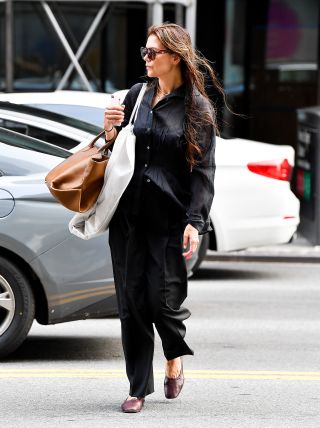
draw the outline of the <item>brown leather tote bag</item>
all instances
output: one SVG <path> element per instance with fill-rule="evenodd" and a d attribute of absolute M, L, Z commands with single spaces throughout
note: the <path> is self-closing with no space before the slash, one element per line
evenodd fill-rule
<path fill-rule="evenodd" d="M 85 212 L 91 208 L 97 200 L 103 186 L 105 170 L 107 166 L 110 156 L 103 152 L 109 148 L 114 141 L 113 139 L 99 148 L 95 146 L 96 141 L 104 134 L 104 129 L 92 140 L 88 146 L 73 154 L 55 167 L 45 176 L 45 181 L 52 195 L 64 206 L 70 210 L 80 213 Z"/>

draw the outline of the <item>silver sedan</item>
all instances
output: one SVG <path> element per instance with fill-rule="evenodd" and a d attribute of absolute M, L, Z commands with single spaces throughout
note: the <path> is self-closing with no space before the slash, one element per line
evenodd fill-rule
<path fill-rule="evenodd" d="M 6 356 L 18 347 L 26 337 L 34 319 L 43 325 L 81 319 L 102 317 L 116 313 L 116 302 L 112 268 L 107 233 L 103 236 L 90 241 L 83 241 L 69 233 L 68 222 L 73 214 L 55 202 L 44 183 L 44 177 L 48 170 L 68 156 L 71 152 L 39 140 L 0 128 L 0 282 L 0 357 Z"/>

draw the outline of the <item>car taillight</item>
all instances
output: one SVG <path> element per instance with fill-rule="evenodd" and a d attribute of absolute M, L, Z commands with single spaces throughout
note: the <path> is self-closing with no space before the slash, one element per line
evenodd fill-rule
<path fill-rule="evenodd" d="M 261 175 L 271 178 L 286 181 L 290 181 L 292 174 L 292 167 L 286 158 L 283 160 L 276 160 L 256 162 L 252 162 L 247 164 L 248 169 L 252 172 Z"/>

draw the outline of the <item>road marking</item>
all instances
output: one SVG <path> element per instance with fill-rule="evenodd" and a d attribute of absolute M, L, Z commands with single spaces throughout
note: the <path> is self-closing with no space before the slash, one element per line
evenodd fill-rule
<path fill-rule="evenodd" d="M 276 371 L 254 371 L 232 370 L 184 370 L 185 377 L 188 379 L 245 380 L 305 380 L 320 381 L 320 372 L 308 372 Z M 0 378 L 84 378 L 126 378 L 126 374 L 124 370 L 120 369 L 48 369 L 12 369 L 0 369 Z M 164 377 L 164 370 L 154 370 L 155 379 Z"/>

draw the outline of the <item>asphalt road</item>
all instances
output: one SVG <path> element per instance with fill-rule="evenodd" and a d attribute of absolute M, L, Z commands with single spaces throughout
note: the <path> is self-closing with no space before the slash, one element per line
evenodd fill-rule
<path fill-rule="evenodd" d="M 184 304 L 193 312 L 191 318 L 186 321 L 188 344 L 195 350 L 195 355 L 184 357 L 186 382 L 180 396 L 174 400 L 165 400 L 163 393 L 163 375 L 164 361 L 160 342 L 157 337 L 154 363 L 156 392 L 148 397 L 143 411 L 139 414 L 122 414 L 119 407 L 128 392 L 120 339 L 119 319 L 81 321 L 51 326 L 41 326 L 35 323 L 26 342 L 11 358 L 0 364 L 0 427 L 106 427 L 110 428 L 135 427 L 149 428 L 166 426 L 170 428 L 198 427 L 229 428 L 235 427 L 254 428 L 270 427 L 274 428 L 295 427 L 320 427 L 320 264 L 206 262 L 195 278 L 189 281 L 189 295 Z"/>

